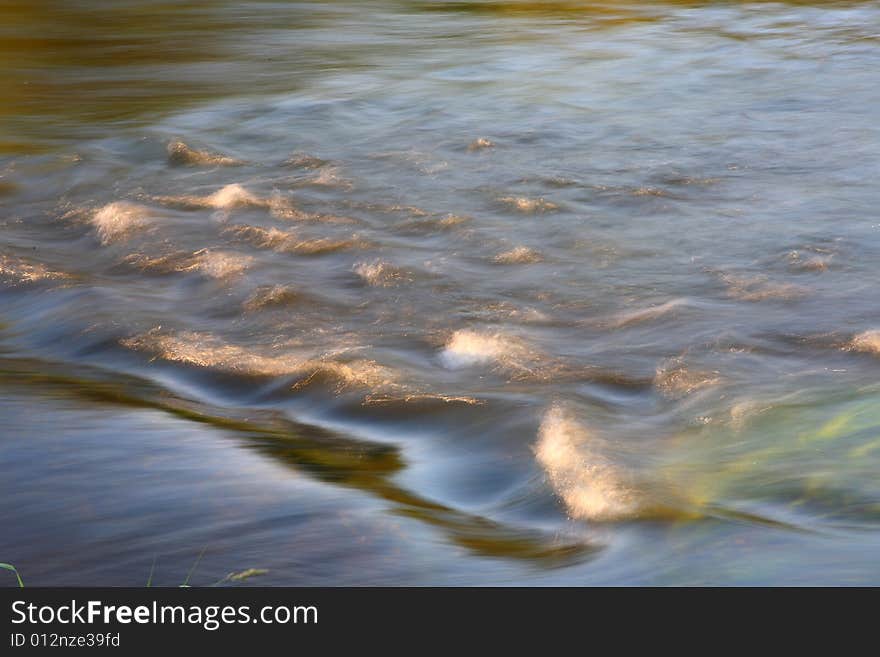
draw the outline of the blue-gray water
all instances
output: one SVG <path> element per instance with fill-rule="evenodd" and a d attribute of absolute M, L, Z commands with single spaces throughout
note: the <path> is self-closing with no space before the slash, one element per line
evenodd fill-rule
<path fill-rule="evenodd" d="M 817 3 L 392 1 L 348 2 L 21 2 L 0 6 L 0 559 L 16 564 L 28 585 L 142 585 L 156 562 L 154 583 L 177 585 L 205 550 L 191 583 L 204 586 L 251 568 L 250 584 L 880 584 L 880 5 L 874 2 Z"/>

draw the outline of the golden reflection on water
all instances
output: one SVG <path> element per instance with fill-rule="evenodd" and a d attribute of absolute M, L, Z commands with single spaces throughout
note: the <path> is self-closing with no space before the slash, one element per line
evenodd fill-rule
<path fill-rule="evenodd" d="M 320 29 L 338 19 L 364 21 L 364 32 L 381 30 L 382 24 L 351 8 L 349 3 L 266 3 L 232 0 L 159 2 L 132 0 L 110 3 L 91 0 L 64 2 L 57 0 L 9 0 L 0 5 L 0 153 L 33 152 L 47 147 L 46 138 L 70 136 L 70 130 L 83 131 L 180 111 L 195 104 L 226 95 L 256 95 L 296 90 L 299 79 L 322 71 L 362 67 L 381 47 L 381 35 L 377 43 L 347 44 L 342 50 L 301 40 L 312 29 Z M 466 17 L 508 17 L 540 22 L 574 18 L 593 30 L 658 19 L 663 16 L 663 6 L 696 3 L 588 2 L 415 2 L 402 3 L 403 11 L 462 15 Z"/>
<path fill-rule="evenodd" d="M 0 5 L 0 141 L 0 153 L 31 152 L 46 147 L 45 138 L 97 126 L 111 127 L 114 122 L 128 122 L 179 111 L 208 99 L 231 95 L 258 95 L 296 90 L 299 79 L 322 71 L 362 67 L 381 50 L 382 35 L 339 49 L 308 41 L 309 30 L 332 26 L 332 20 L 364 21 L 364 32 L 378 32 L 383 26 L 371 19 L 367 9 L 383 3 L 368 3 L 362 15 L 345 2 L 309 3 L 263 3 L 248 1 L 203 1 L 153 2 L 137 0 L 109 3 L 92 0 L 65 2 L 58 0 L 9 0 Z M 656 2 L 501 1 L 415 2 L 397 3 L 397 8 L 407 12 L 479 18 L 510 18 L 551 25 L 557 21 L 575 21 L 585 29 L 608 29 L 663 19 L 670 9 L 704 4 L 688 0 Z"/>

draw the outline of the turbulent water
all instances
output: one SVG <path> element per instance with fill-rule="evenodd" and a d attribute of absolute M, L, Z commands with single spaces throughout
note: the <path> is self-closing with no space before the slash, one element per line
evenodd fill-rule
<path fill-rule="evenodd" d="M 375 0 L 326 2 L 12 0 L 0 5 L 0 559 L 16 564 L 27 585 L 108 584 L 179 584 L 203 551 L 191 584 L 880 584 L 880 6 L 873 2 L 779 3 Z"/>

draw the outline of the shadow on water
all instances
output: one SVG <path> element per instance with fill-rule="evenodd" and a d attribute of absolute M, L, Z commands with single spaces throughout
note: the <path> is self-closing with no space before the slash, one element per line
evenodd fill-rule
<path fill-rule="evenodd" d="M 18 389 L 24 386 L 38 394 L 76 398 L 94 403 L 160 411 L 181 419 L 235 432 L 261 453 L 324 482 L 369 493 L 391 504 L 394 513 L 421 521 L 442 531 L 450 541 L 480 556 L 525 560 L 546 567 L 567 565 L 590 558 L 602 548 L 581 540 L 564 542 L 536 531 L 504 525 L 478 515 L 469 514 L 420 496 L 394 483 L 393 476 L 406 467 L 399 450 L 393 446 L 349 438 L 325 429 L 293 422 L 274 411 L 219 408 L 176 396 L 147 381 L 126 375 L 111 375 L 96 368 L 78 366 L 78 377 L 65 374 L 71 367 L 34 359 L 0 357 L 0 386 Z"/>

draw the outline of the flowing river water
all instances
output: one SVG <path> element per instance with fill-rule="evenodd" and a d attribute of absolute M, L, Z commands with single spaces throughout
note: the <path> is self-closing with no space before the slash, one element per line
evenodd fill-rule
<path fill-rule="evenodd" d="M 29 585 L 111 584 L 179 584 L 203 552 L 190 583 L 293 585 L 441 584 L 880 584 L 880 5 L 874 2 L 405 1 L 8 0 L 0 5 L 0 559 L 15 564 Z"/>

